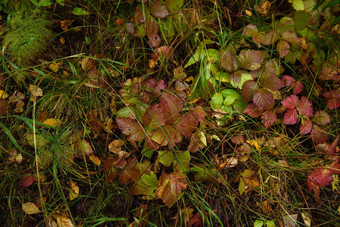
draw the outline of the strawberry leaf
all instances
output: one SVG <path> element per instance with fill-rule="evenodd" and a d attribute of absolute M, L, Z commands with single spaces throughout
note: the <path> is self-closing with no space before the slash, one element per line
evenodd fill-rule
<path fill-rule="evenodd" d="M 242 50 L 239 55 L 239 60 L 241 67 L 247 70 L 255 70 L 260 68 L 263 58 L 263 54 L 261 51 L 257 50 Z"/>
<path fill-rule="evenodd" d="M 298 114 L 296 110 L 297 109 L 290 109 L 289 111 L 288 109 L 284 115 L 284 124 L 289 125 L 293 125 L 297 123 L 298 118 Z"/>
<path fill-rule="evenodd" d="M 303 119 L 300 126 L 300 134 L 305 135 L 309 133 L 310 131 L 311 133 L 312 127 L 312 121 L 309 119 Z"/>
<path fill-rule="evenodd" d="M 160 198 L 169 208 L 178 200 L 183 190 L 187 188 L 187 183 L 185 175 L 180 171 L 176 171 L 169 174 L 163 173 L 159 180 L 158 185 L 156 192 L 156 198 Z"/>
<path fill-rule="evenodd" d="M 168 16 L 169 14 L 169 12 L 165 4 L 164 5 L 161 1 L 157 0 L 157 1 L 152 2 L 151 7 L 151 13 L 154 17 L 159 18 L 164 18 Z"/>
<path fill-rule="evenodd" d="M 243 35 L 246 37 L 251 37 L 257 34 L 258 32 L 257 26 L 252 24 L 250 24 L 246 26 L 243 31 L 242 34 Z"/>
<path fill-rule="evenodd" d="M 228 52 L 226 52 L 222 54 L 221 63 L 221 65 L 226 72 L 231 73 L 238 69 L 238 62 L 235 54 Z"/>
<path fill-rule="evenodd" d="M 164 115 L 164 110 L 160 104 L 154 104 L 148 108 L 145 114 L 142 118 L 144 125 L 150 130 L 158 128 L 164 125 L 166 121 L 166 117 Z"/>
<path fill-rule="evenodd" d="M 259 89 L 254 93 L 253 100 L 254 104 L 258 107 L 262 108 L 267 109 L 271 108 L 274 104 L 274 99 L 272 93 L 264 89 Z"/>
<path fill-rule="evenodd" d="M 335 99 L 330 99 L 327 101 L 327 105 L 330 110 L 336 109 L 340 107 L 340 99 L 338 98 L 333 98 Z"/>
<path fill-rule="evenodd" d="M 293 87 L 293 94 L 296 95 L 302 92 L 304 88 L 304 85 L 299 81 L 297 81 L 295 85 Z"/>
<path fill-rule="evenodd" d="M 190 137 L 195 129 L 197 128 L 198 122 L 198 121 L 195 116 L 191 113 L 186 113 L 185 115 L 184 113 L 184 118 L 178 122 L 180 123 L 177 124 L 177 128 L 183 136 Z"/>
<path fill-rule="evenodd" d="M 277 76 L 273 75 L 272 76 L 262 77 L 260 79 L 260 85 L 261 87 L 269 89 L 273 91 L 277 91 L 284 87 L 284 84 Z"/>
<path fill-rule="evenodd" d="M 286 56 L 289 52 L 290 51 L 290 47 L 289 43 L 283 40 L 280 40 L 277 44 L 277 46 L 276 47 L 280 57 L 282 58 Z"/>
<path fill-rule="evenodd" d="M 259 108 L 253 103 L 249 103 L 251 104 L 248 104 L 244 111 L 242 112 L 246 114 L 247 114 L 252 117 L 257 117 L 261 115 L 263 111 L 264 110 Z"/>
<path fill-rule="evenodd" d="M 258 84 L 253 80 L 249 80 L 245 82 L 242 87 L 242 93 L 241 91 L 242 97 L 244 102 L 248 102 L 252 100 L 254 94 L 259 88 Z"/>
<path fill-rule="evenodd" d="M 261 118 L 262 118 L 263 125 L 264 125 L 267 130 L 271 125 L 273 125 L 276 119 L 277 119 L 276 114 L 275 112 L 271 110 L 268 110 L 264 112 Z"/>
<path fill-rule="evenodd" d="M 133 187 L 131 193 L 133 195 L 144 195 L 143 198 L 148 200 L 156 198 L 155 197 L 155 191 L 157 187 L 158 183 L 157 177 L 155 173 L 151 171 L 149 174 L 143 174 L 136 184 Z"/>
<path fill-rule="evenodd" d="M 297 104 L 297 109 L 301 115 L 307 116 L 308 117 L 312 117 L 313 113 L 312 105 L 310 101 L 306 98 L 308 97 L 302 96 L 300 101 L 298 105 Z"/>
<path fill-rule="evenodd" d="M 300 39 L 297 36 L 295 32 L 288 30 L 287 30 L 283 32 L 281 36 L 282 36 L 282 39 L 292 44 L 298 44 L 300 43 Z"/>
<path fill-rule="evenodd" d="M 314 124 L 312 128 L 311 135 L 312 140 L 317 144 L 321 144 L 326 142 L 328 138 L 329 137 L 327 133 L 324 129 L 319 126 L 315 124 Z"/>
<path fill-rule="evenodd" d="M 320 125 L 324 125 L 330 123 L 331 120 L 329 115 L 324 111 L 320 111 L 316 112 L 313 116 L 312 121 Z"/>
<path fill-rule="evenodd" d="M 129 140 L 134 141 L 139 141 L 143 139 L 144 137 L 144 131 L 143 129 L 138 122 L 137 123 L 134 119 L 121 117 L 117 117 L 116 119 L 118 126 L 123 133 L 123 134 L 127 135 Z"/>
<path fill-rule="evenodd" d="M 120 175 L 118 179 L 122 185 L 130 182 L 134 182 L 138 180 L 142 174 L 143 173 L 148 169 L 150 165 L 150 161 L 145 160 L 144 162 L 140 163 L 133 158 L 130 158 L 124 169 Z"/>
<path fill-rule="evenodd" d="M 246 81 L 253 80 L 252 76 L 246 71 L 242 70 L 240 70 L 233 73 L 232 74 L 230 78 L 230 82 L 233 87 L 241 89 L 243 85 Z"/>
<path fill-rule="evenodd" d="M 292 77 L 287 75 L 286 75 L 282 77 L 282 80 L 285 84 L 285 86 L 290 86 L 294 84 L 296 80 Z"/>
<path fill-rule="evenodd" d="M 290 95 L 281 102 L 284 107 L 288 109 L 295 109 L 299 103 L 300 102 L 298 97 L 295 95 Z"/>

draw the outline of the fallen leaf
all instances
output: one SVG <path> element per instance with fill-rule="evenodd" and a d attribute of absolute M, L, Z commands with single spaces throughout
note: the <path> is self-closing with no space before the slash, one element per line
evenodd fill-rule
<path fill-rule="evenodd" d="M 101 161 L 98 157 L 94 155 L 90 155 L 89 157 L 90 159 L 95 165 L 100 166 L 101 165 Z"/>
<path fill-rule="evenodd" d="M 70 201 L 74 200 L 74 199 L 78 198 L 79 194 L 79 188 L 76 184 L 76 183 L 72 181 L 68 181 L 68 184 L 70 188 L 69 189 L 69 193 Z"/>
<path fill-rule="evenodd" d="M 42 89 L 35 85 L 30 84 L 29 87 L 28 91 L 30 92 L 32 97 L 35 98 L 41 96 L 43 96 L 43 92 Z"/>
<path fill-rule="evenodd" d="M 310 227 L 311 225 L 311 219 L 308 213 L 304 212 L 302 212 L 301 215 L 304 222 L 306 226 Z M 340 206 L 339 207 L 340 209 Z"/>
<path fill-rule="evenodd" d="M 0 99 L 5 99 L 9 96 L 4 90 L 0 90 Z"/>
<path fill-rule="evenodd" d="M 30 215 L 39 213 L 41 212 L 37 206 L 33 203 L 32 202 L 29 202 L 22 204 L 22 208 L 25 213 Z"/>
<path fill-rule="evenodd" d="M 58 119 L 52 118 L 48 118 L 50 119 L 45 120 L 43 123 L 50 126 L 55 127 L 60 126 L 62 123 L 62 121 Z"/>

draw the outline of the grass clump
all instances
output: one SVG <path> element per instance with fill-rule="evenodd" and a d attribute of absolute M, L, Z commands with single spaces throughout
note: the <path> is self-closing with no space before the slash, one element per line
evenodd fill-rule
<path fill-rule="evenodd" d="M 41 55 L 43 51 L 47 48 L 48 44 L 52 37 L 53 33 L 48 27 L 50 22 L 43 17 L 35 13 L 27 11 L 23 12 L 20 12 L 13 14 L 10 20 L 8 30 L 4 36 L 3 45 L 7 50 L 13 60 L 21 67 L 29 65 L 35 59 Z"/>

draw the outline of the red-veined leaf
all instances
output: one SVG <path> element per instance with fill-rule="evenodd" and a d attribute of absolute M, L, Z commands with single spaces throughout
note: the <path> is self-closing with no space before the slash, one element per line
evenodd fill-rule
<path fill-rule="evenodd" d="M 245 82 L 242 87 L 242 90 L 241 94 L 244 102 L 248 102 L 252 100 L 253 98 L 253 96 L 256 90 L 260 89 L 259 88 L 258 84 L 253 80 L 249 80 Z"/>
<path fill-rule="evenodd" d="M 315 144 L 321 144 L 326 142 L 328 138 L 329 137 L 327 132 L 322 128 L 319 126 L 315 124 L 314 123 L 312 129 L 311 133 L 311 137 Z"/>
<path fill-rule="evenodd" d="M 298 97 L 295 95 L 290 95 L 281 102 L 284 107 L 288 109 L 295 109 L 299 103 L 300 102 Z"/>
<path fill-rule="evenodd" d="M 261 51 L 257 50 L 242 50 L 239 55 L 239 61 L 242 68 L 249 70 L 255 70 L 260 68 L 263 58 L 263 54 Z"/>
<path fill-rule="evenodd" d="M 154 104 L 148 108 L 143 117 L 142 116 L 143 123 L 147 128 L 149 130 L 158 128 L 164 125 L 165 125 L 166 119 L 163 107 L 159 104 Z"/>
<path fill-rule="evenodd" d="M 264 112 L 261 118 L 262 118 L 263 125 L 264 125 L 267 130 L 271 125 L 273 125 L 277 117 L 276 118 L 276 113 L 272 110 L 268 110 Z"/>
<path fill-rule="evenodd" d="M 156 198 L 160 198 L 169 208 L 179 199 L 179 197 L 184 189 L 186 189 L 187 185 L 186 177 L 183 173 L 179 171 L 176 171 L 169 174 L 163 173 L 159 180 L 157 189 L 156 190 Z"/>
<path fill-rule="evenodd" d="M 295 32 L 288 30 L 287 30 L 283 32 L 281 36 L 283 40 L 284 40 L 292 44 L 298 44 L 300 43 L 300 39 L 297 36 Z"/>
<path fill-rule="evenodd" d="M 225 71 L 231 73 L 238 69 L 238 62 L 235 54 L 234 54 L 230 52 L 224 52 L 223 54 L 222 52 L 221 65 Z"/>
<path fill-rule="evenodd" d="M 273 75 L 272 76 L 262 77 L 260 79 L 260 85 L 261 87 L 269 89 L 273 91 L 277 91 L 284 87 L 284 84 L 277 76 Z"/>
<path fill-rule="evenodd" d="M 304 88 L 304 85 L 299 81 L 297 81 L 295 85 L 293 87 L 293 94 L 296 95 L 302 92 Z"/>
<path fill-rule="evenodd" d="M 288 109 L 284 115 L 284 124 L 289 125 L 293 125 L 297 123 L 298 118 L 298 114 L 296 109 L 290 109 L 289 111 Z"/>
<path fill-rule="evenodd" d="M 280 40 L 277 44 L 277 46 L 276 47 L 280 57 L 282 58 L 286 56 L 289 52 L 290 51 L 290 47 L 289 43 L 283 40 Z"/>
<path fill-rule="evenodd" d="M 300 126 L 300 134 L 305 135 L 309 133 L 310 131 L 311 133 L 312 127 L 312 121 L 310 119 L 306 118 L 307 119 L 303 119 Z"/>
<path fill-rule="evenodd" d="M 243 112 L 243 113 L 247 114 L 252 117 L 257 117 L 261 115 L 263 111 L 264 110 L 259 108 L 253 103 L 249 103 Z"/>
<path fill-rule="evenodd" d="M 284 75 L 282 78 L 282 80 L 285 84 L 285 86 L 290 86 L 294 84 L 296 80 L 292 77 L 287 75 Z"/>
<path fill-rule="evenodd" d="M 301 115 L 307 116 L 308 117 L 312 117 L 313 113 L 312 105 L 310 101 L 306 98 L 308 97 L 302 96 L 298 105 L 297 104 L 297 109 Z"/>
<path fill-rule="evenodd" d="M 144 137 L 144 131 L 143 129 L 138 122 L 137 123 L 134 119 L 121 117 L 117 117 L 116 120 L 119 128 L 122 130 L 123 134 L 127 135 L 129 140 L 134 141 L 139 141 L 143 139 Z"/>
<path fill-rule="evenodd" d="M 339 152 L 339 148 L 337 148 L 337 145 L 339 140 L 339 136 L 337 136 L 337 138 L 328 146 L 327 147 L 325 151 L 326 154 L 332 156 L 338 155 L 337 154 L 338 150 Z"/>
<path fill-rule="evenodd" d="M 274 104 L 274 99 L 272 93 L 264 89 L 259 89 L 254 93 L 253 100 L 254 104 L 258 107 L 267 109 L 271 108 Z"/>

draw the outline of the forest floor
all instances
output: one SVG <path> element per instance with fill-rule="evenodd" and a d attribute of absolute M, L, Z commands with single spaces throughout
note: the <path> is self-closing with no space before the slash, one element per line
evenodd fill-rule
<path fill-rule="evenodd" d="M 260 226 L 338 226 L 340 222 L 339 108 L 340 104 L 339 68 L 340 0 L 282 0 L 274 1 L 252 0 L 229 1 L 209 0 L 143 0 L 55 1 L 45 0 L 9 1 L 0 2 L 1 18 L 0 123 L 0 220 L 2 226 Z"/>

